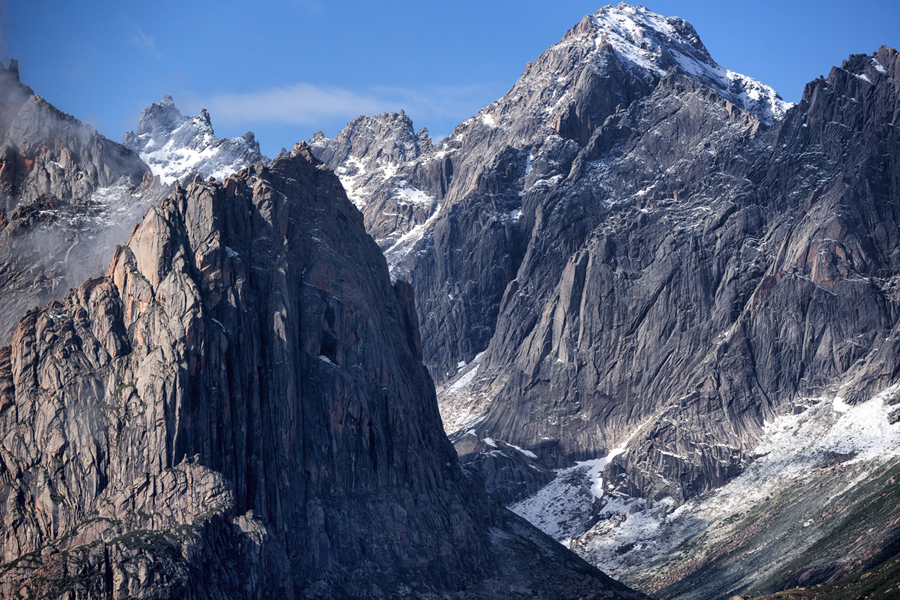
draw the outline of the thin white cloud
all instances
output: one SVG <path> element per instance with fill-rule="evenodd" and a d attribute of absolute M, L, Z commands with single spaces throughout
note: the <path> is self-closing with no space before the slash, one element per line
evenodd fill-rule
<path fill-rule="evenodd" d="M 404 110 L 419 120 L 433 118 L 456 118 L 461 120 L 474 114 L 485 102 L 486 86 L 443 87 L 418 90 L 393 87 L 377 87 L 361 92 L 338 87 L 300 83 L 285 87 L 280 87 L 248 93 L 226 93 L 204 98 L 195 96 L 190 104 L 205 106 L 218 122 L 227 124 L 262 123 L 279 123 L 306 126 L 314 126 L 329 118 L 344 117 L 350 119 L 358 115 Z"/>
<path fill-rule="evenodd" d="M 135 32 L 132 37 L 132 42 L 140 49 L 148 53 L 157 58 L 162 58 L 163 56 L 156 45 L 153 37 L 144 33 L 139 27 L 135 26 Z"/>
<path fill-rule="evenodd" d="M 131 30 L 130 40 L 133 45 L 140 50 L 158 59 L 162 59 L 163 55 L 158 48 L 153 37 L 145 33 L 138 24 L 123 16 L 119 16 L 119 21 L 125 24 Z"/>
<path fill-rule="evenodd" d="M 324 5 L 320 2 L 316 0 L 294 0 L 295 3 L 302 8 L 312 13 L 316 14 L 320 14 L 324 13 L 325 9 Z"/>
<path fill-rule="evenodd" d="M 336 87 L 322 86 L 301 83 L 286 87 L 274 88 L 251 93 L 229 94 L 221 94 L 200 102 L 214 115 L 217 121 L 227 122 L 254 122 L 281 123 L 297 125 L 313 125 L 324 119 L 353 113 L 360 114 L 375 112 L 381 108 L 381 104 L 376 98 Z"/>

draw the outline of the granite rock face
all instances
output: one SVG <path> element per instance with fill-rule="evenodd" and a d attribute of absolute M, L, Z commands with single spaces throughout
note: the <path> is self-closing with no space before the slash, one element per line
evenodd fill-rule
<path fill-rule="evenodd" d="M 88 126 L 57 110 L 19 81 L 18 67 L 0 68 L 0 343 L 7 343 L 14 328 L 26 309 L 60 298 L 86 278 L 101 274 L 115 245 L 125 241 L 130 230 L 156 196 L 151 187 L 150 171 L 134 152 L 105 138 Z"/>
<path fill-rule="evenodd" d="M 771 89 L 715 65 L 690 24 L 623 4 L 588 16 L 531 65 L 507 95 L 478 113 L 427 154 L 399 166 L 396 176 L 410 182 L 426 165 L 449 160 L 450 184 L 444 191 L 423 178 L 415 183 L 441 204 L 392 271 L 413 285 L 422 326 L 424 359 L 439 384 L 465 379 L 468 408 L 455 395 L 453 423 L 466 426 L 454 437 L 465 459 L 486 437 L 535 453 L 546 468 L 561 468 L 626 447 L 608 466 L 604 480 L 610 489 L 650 499 L 670 496 L 678 502 L 720 486 L 746 467 L 766 421 L 791 410 L 798 399 L 833 389 L 855 400 L 870 396 L 893 383 L 893 309 L 892 276 L 893 135 L 897 99 L 894 51 L 885 47 L 875 56 L 857 57 L 807 89 L 802 104 L 790 111 Z M 541 480 L 517 456 L 514 464 L 490 467 L 522 472 L 523 482 L 508 473 L 497 479 L 530 488 Z M 477 358 L 477 372 L 466 371 Z"/>
<path fill-rule="evenodd" d="M 59 111 L 19 81 L 19 70 L 0 68 L 0 210 L 9 215 L 18 207 L 48 197 L 69 201 L 83 199 L 97 189 L 112 186 L 123 181 L 132 186 L 139 185 L 147 173 L 146 165 L 132 152 L 98 134 L 93 128 Z"/>
<path fill-rule="evenodd" d="M 622 3 L 587 16 L 529 67 L 509 93 L 468 120 L 426 154 L 399 166 L 395 176 L 437 199 L 434 213 L 387 251 L 393 275 L 413 284 L 421 322 L 424 360 L 438 384 L 445 422 L 463 461 L 482 472 L 491 489 L 509 504 L 537 491 L 557 469 L 576 469 L 583 479 L 585 529 L 593 529 L 613 498 L 667 511 L 722 487 L 753 465 L 768 424 L 801 412 L 815 399 L 840 400 L 855 409 L 897 383 L 898 271 L 898 126 L 900 96 L 898 52 L 885 46 L 871 55 L 856 55 L 807 87 L 800 104 L 790 108 L 771 89 L 716 65 L 689 24 Z M 451 177 L 414 179 L 437 161 Z M 699 566 L 678 593 L 711 576 Z M 897 410 L 872 422 L 874 428 L 899 422 Z M 832 554 L 815 568 L 827 573 L 841 557 Z M 896 515 L 889 510 L 881 524 L 887 532 Z M 828 522 L 817 535 L 837 535 Z M 709 564 L 690 556 L 690 565 Z"/>
<path fill-rule="evenodd" d="M 204 178 L 222 179 L 243 168 L 257 162 L 269 162 L 263 155 L 253 133 L 249 132 L 240 137 L 221 139 L 216 137 L 208 112 L 204 108 L 196 117 L 186 117 L 177 109 L 171 96 L 165 96 L 161 102 L 152 104 L 141 112 L 137 129 L 126 134 L 123 145 L 135 151 L 148 164 L 154 175 L 159 177 L 161 182 L 168 185 L 176 182 L 187 183 L 197 174 Z"/>
<path fill-rule="evenodd" d="M 663 524 L 667 510 L 723 486 L 760 459 L 758 447 L 769 423 L 804 412 L 811 399 L 839 399 L 853 408 L 897 384 L 897 233 L 900 61 L 895 49 L 883 47 L 872 55 L 855 55 L 825 78 L 808 84 L 801 103 L 770 127 L 688 74 L 671 70 L 648 96 L 610 117 L 579 153 L 564 183 L 535 198 L 525 193 L 523 213 L 535 215 L 525 255 L 504 294 L 492 339 L 468 388 L 472 421 L 453 437 L 464 458 L 488 470 L 486 480 L 499 482 L 507 500 L 536 479 L 513 453 L 486 461 L 475 443 L 487 438 L 533 452 L 546 467 L 563 468 L 585 460 L 601 461 L 587 488 L 588 515 L 575 547 L 586 556 L 632 562 L 616 574 L 647 591 L 679 599 L 724 598 L 743 586 L 767 593 L 791 585 L 827 582 L 890 556 L 897 544 L 896 509 L 867 513 L 866 501 L 879 491 L 862 487 L 869 471 L 878 476 L 879 460 L 869 458 L 854 476 L 850 466 L 827 478 L 848 508 L 839 514 L 828 508 L 826 479 L 806 482 L 795 497 L 787 487 L 771 487 L 771 497 L 734 510 L 734 523 L 752 525 L 747 531 L 716 520 L 690 524 L 692 535 L 680 552 L 645 561 L 632 543 L 596 551 L 632 510 Z M 865 425 L 877 430 L 898 419 L 880 413 Z M 866 527 L 885 532 L 884 536 L 843 537 Z M 763 543 L 766 551 L 751 561 L 734 559 L 732 552 L 756 553 Z M 826 456 L 817 456 L 809 466 L 831 468 Z M 895 440 L 885 451 L 887 460 L 900 448 Z M 833 460 L 855 464 L 854 453 Z M 800 514 L 821 515 L 816 519 L 790 520 Z M 769 531 L 791 532 L 783 541 Z M 716 539 L 726 529 L 736 537 Z M 844 551 L 853 542 L 852 561 Z"/>
<path fill-rule="evenodd" d="M 64 590 L 81 598 L 433 597 L 438 598 L 639 598 L 488 499 L 477 476 L 464 471 L 442 429 L 432 382 L 422 362 L 412 290 L 406 283 L 390 283 L 386 262 L 333 174 L 314 160 L 306 146 L 270 166 L 254 165 L 218 183 L 196 180 L 149 211 L 124 246 L 118 247 L 105 275 L 80 285 L 64 299 L 28 313 L 15 332 L 12 345 L 0 351 L 0 411 L 3 555 L 0 579 L 1 594 L 52 597 Z"/>
<path fill-rule="evenodd" d="M 398 213 L 377 203 L 382 194 L 422 199 L 415 217 L 396 224 L 374 214 L 367 218 L 367 226 L 384 248 L 394 276 L 406 279 L 414 286 L 422 324 L 425 360 L 438 384 L 448 380 L 487 347 L 495 329 L 501 303 L 508 284 L 516 278 L 536 219 L 529 206 L 529 196 L 544 197 L 561 186 L 572 170 L 574 162 L 608 118 L 650 94 L 673 67 L 728 104 L 731 113 L 755 117 L 762 126 L 781 117 L 787 105 L 769 87 L 724 69 L 712 61 L 690 24 L 622 4 L 619 8 L 607 7 L 581 20 L 562 40 L 537 58 L 505 96 L 482 110 L 458 126 L 451 135 L 417 157 L 385 171 L 366 171 L 366 162 L 355 163 L 352 177 L 347 162 L 329 162 L 349 188 L 371 177 L 379 185 L 365 191 L 378 212 Z M 338 137 L 344 139 L 386 139 L 367 117 L 355 120 Z M 314 151 L 327 160 L 333 154 L 312 140 Z M 625 21 L 641 32 L 639 40 L 623 31 Z M 405 140 L 414 139 L 411 121 L 404 127 Z"/>
<path fill-rule="evenodd" d="M 728 104 L 676 73 L 666 78 L 633 114 L 611 122 L 595 136 L 598 146 L 606 135 L 621 140 L 623 149 L 604 156 L 594 145 L 584 151 L 597 153 L 559 194 L 543 198 L 534 211 L 542 216 L 514 282 L 507 289 L 494 338 L 482 361 L 484 391 L 495 399 L 474 431 L 530 449 L 557 467 L 626 447 L 610 464 L 610 487 L 638 496 L 686 498 L 719 486 L 743 469 L 765 421 L 791 410 L 796 401 L 832 391 L 854 403 L 890 386 L 896 379 L 894 276 L 899 266 L 892 228 L 898 203 L 895 170 L 898 85 L 891 74 L 899 65 L 896 51 L 883 47 L 875 56 L 858 56 L 807 88 L 803 100 L 778 129 L 757 130 L 757 122 L 730 117 Z M 650 159 L 666 175 L 634 181 L 627 173 L 654 173 Z M 658 153 L 653 137 L 668 150 Z"/>
<path fill-rule="evenodd" d="M 431 141 L 425 128 L 415 132 L 411 119 L 401 111 L 400 113 L 385 113 L 375 116 L 359 116 L 352 121 L 333 139 L 326 138 L 322 132 L 318 132 L 309 143 L 314 155 L 334 170 L 340 178 L 348 196 L 363 213 L 367 230 L 392 259 L 390 250 L 399 244 L 417 228 L 421 229 L 427 220 L 438 208 L 438 198 L 433 191 L 423 191 L 421 184 L 411 184 L 418 178 L 404 169 L 405 165 L 432 151 Z"/>

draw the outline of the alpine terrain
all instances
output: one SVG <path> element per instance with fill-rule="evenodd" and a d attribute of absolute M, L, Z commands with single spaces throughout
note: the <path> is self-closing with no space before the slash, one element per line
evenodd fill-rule
<path fill-rule="evenodd" d="M 0 344 L 8 343 L 13 329 L 26 310 L 64 296 L 87 277 L 102 273 L 116 244 L 127 240 L 128 232 L 153 200 L 151 172 L 135 153 L 103 137 L 92 128 L 59 111 L 20 82 L 18 64 L 14 59 L 7 69 L 0 65 Z"/>
<path fill-rule="evenodd" d="M 442 428 L 432 381 L 423 363 L 412 289 L 405 282 L 391 283 L 384 258 L 337 178 L 301 144 L 268 166 L 260 161 L 216 182 L 198 174 L 149 208 L 124 245 L 115 246 L 106 269 L 43 307 L 27 310 L 0 356 L 0 596 L 22 598 L 606 598 L 639 599 L 646 596 L 617 583 L 488 497 L 479 475 L 462 467 Z M 30 207 L 44 193 L 76 212 L 90 210 L 102 186 L 122 185 L 122 203 L 154 184 L 138 155 L 58 112 L 19 84 L 14 64 L 2 73 L 3 94 L 23 101 L 2 105 L 15 110 L 4 168 L 9 201 Z M 148 125 L 149 146 L 165 136 Z"/>
<path fill-rule="evenodd" d="M 444 424 L 463 462 L 478 470 L 500 500 L 607 572 L 644 591 L 665 598 L 730 598 L 828 582 L 880 565 L 900 550 L 896 477 L 900 466 L 900 334 L 900 143 L 900 58 L 893 47 L 853 57 L 807 86 L 799 105 L 788 105 L 771 88 L 716 64 L 690 23 L 624 3 L 589 14 L 529 66 L 509 92 L 436 144 L 425 143 L 405 115 L 360 116 L 333 140 L 318 136 L 309 144 L 356 196 L 370 231 L 386 253 L 394 278 L 411 283 L 421 324 L 423 357 L 437 384 Z"/>
<path fill-rule="evenodd" d="M 211 117 L 204 108 L 197 117 L 186 117 L 177 109 L 171 96 L 165 96 L 161 102 L 152 104 L 141 112 L 137 129 L 126 134 L 123 144 L 137 153 L 164 185 L 176 182 L 189 183 L 197 173 L 205 179 L 211 178 L 223 179 L 243 168 L 257 162 L 269 162 L 262 154 L 253 132 L 248 132 L 241 137 L 222 139 L 216 137 L 211 124 Z"/>
<path fill-rule="evenodd" d="M 19 81 L 18 63 L 14 60 L 8 69 L 0 69 L 0 148 L 0 194 L 0 343 L 8 343 L 13 330 L 27 309 L 64 297 L 73 286 L 103 273 L 116 244 L 123 243 L 146 210 L 167 195 L 176 181 L 189 182 L 197 175 L 221 179 L 257 161 L 266 162 L 251 132 L 240 138 L 221 140 L 215 137 L 207 112 L 191 119 L 182 116 L 169 96 L 142 111 L 137 131 L 127 134 L 124 146 L 106 139 L 91 128 L 56 109 Z"/>

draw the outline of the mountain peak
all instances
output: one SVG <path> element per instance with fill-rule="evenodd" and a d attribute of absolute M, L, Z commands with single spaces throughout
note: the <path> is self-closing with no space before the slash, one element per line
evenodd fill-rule
<path fill-rule="evenodd" d="M 172 131 L 188 119 L 176 108 L 173 98 L 169 95 L 165 95 L 161 102 L 153 103 L 141 111 L 138 126 L 135 132 L 139 135 L 148 134 L 153 134 L 160 131 Z"/>
<path fill-rule="evenodd" d="M 124 145 L 136 151 L 165 184 L 192 178 L 197 172 L 204 178 L 213 177 L 221 179 L 254 162 L 267 160 L 260 153 L 259 145 L 251 131 L 240 137 L 225 139 L 217 138 L 211 124 L 211 117 L 204 107 L 196 117 L 186 117 L 176 107 L 172 96 L 166 94 L 160 102 L 154 103 L 142 110 L 137 130 L 126 134 Z"/>
<path fill-rule="evenodd" d="M 624 2 L 614 6 L 607 6 L 586 17 L 571 32 L 590 39 L 600 53 L 600 61 L 605 53 L 612 53 L 646 80 L 661 78 L 671 69 L 678 69 L 716 90 L 725 99 L 753 114 L 768 125 L 781 119 L 791 104 L 784 101 L 771 87 L 745 76 L 723 68 L 714 61 L 694 28 L 689 22 L 677 17 L 665 17 L 640 6 L 634 6 Z"/>
<path fill-rule="evenodd" d="M 632 6 L 623 2 L 614 7 L 607 6 L 597 11 L 590 18 L 598 33 L 596 40 L 598 46 L 605 43 L 610 45 L 624 57 L 644 68 L 653 71 L 662 76 L 674 65 L 672 50 L 676 50 L 685 55 L 705 63 L 715 64 L 692 25 L 679 17 L 666 17 L 652 12 L 641 6 Z"/>

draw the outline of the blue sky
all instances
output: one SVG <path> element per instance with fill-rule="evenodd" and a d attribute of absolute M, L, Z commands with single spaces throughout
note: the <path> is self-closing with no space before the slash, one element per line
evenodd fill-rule
<path fill-rule="evenodd" d="M 538 1 L 457 0 L 453 2 L 276 0 L 260 3 L 223 1 L 212 3 L 158 0 L 153 3 L 39 0 L 0 0 L 0 58 L 18 58 L 23 81 L 59 108 L 87 122 L 112 139 L 119 140 L 137 124 L 140 109 L 170 93 L 186 115 L 208 107 L 218 137 L 255 132 L 264 152 L 270 156 L 321 129 L 332 137 L 356 114 L 405 109 L 417 127 L 426 126 L 435 138 L 450 133 L 454 125 L 506 93 L 530 61 L 555 42 L 584 15 L 607 3 L 576 0 Z M 788 101 L 799 101 L 805 83 L 824 74 L 852 53 L 871 53 L 883 44 L 900 47 L 900 5 L 897 0 L 712 2 L 704 0 L 647 0 L 644 5 L 656 12 L 689 20 L 718 64 L 768 83 Z"/>

